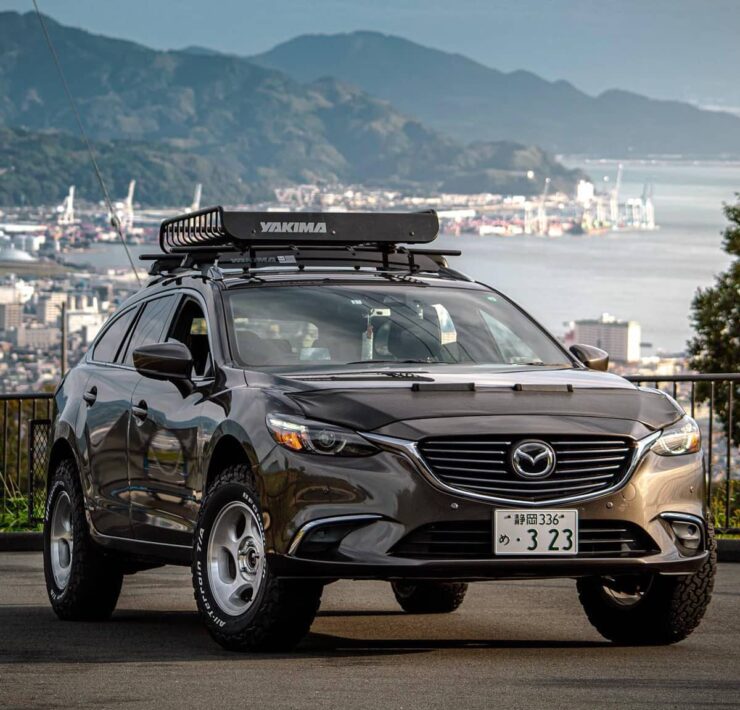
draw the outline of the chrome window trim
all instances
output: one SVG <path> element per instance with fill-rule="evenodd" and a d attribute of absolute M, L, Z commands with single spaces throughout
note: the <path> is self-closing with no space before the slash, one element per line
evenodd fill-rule
<path fill-rule="evenodd" d="M 176 297 L 175 309 L 171 316 L 165 333 L 169 333 L 178 310 L 186 296 L 194 297 L 199 303 L 202 308 L 207 325 L 207 332 L 212 359 L 215 367 L 215 360 L 211 327 L 206 301 L 197 290 L 189 288 L 167 290 L 156 294 L 149 298 L 142 298 L 119 312 L 113 314 L 106 322 L 88 350 L 84 358 L 84 363 L 102 367 L 107 367 L 135 372 L 135 367 L 118 362 L 95 361 L 92 356 L 97 340 L 112 326 L 115 321 L 134 308 L 144 308 L 146 304 L 159 298 L 172 296 Z M 198 376 L 191 379 L 195 383 L 205 383 L 215 380 L 215 374 L 206 376 Z M 128 340 L 139 319 L 138 314 L 120 346 L 128 345 Z"/>
<path fill-rule="evenodd" d="M 132 310 L 140 310 L 142 303 L 141 299 L 117 312 L 114 312 L 103 324 L 100 330 L 89 347 L 83 359 L 87 363 L 102 366 L 118 366 L 119 363 L 94 359 L 94 353 L 97 346 L 114 324 Z M 138 312 L 134 314 L 134 319 L 125 334 L 123 340 L 119 345 L 114 357 L 118 356 L 120 350 L 127 341 L 128 337 L 138 321 Z"/>
<path fill-rule="evenodd" d="M 637 442 L 631 463 L 624 475 L 619 481 L 606 489 L 584 494 L 553 498 L 537 501 L 524 501 L 519 499 L 481 494 L 450 486 L 439 479 L 425 462 L 418 448 L 417 442 L 373 433 L 359 432 L 363 437 L 385 449 L 401 454 L 414 465 L 430 484 L 445 492 L 474 500 L 501 504 L 535 508 L 550 505 L 558 505 L 586 501 L 602 497 L 618 490 L 625 485 L 654 443 L 663 434 L 660 430 L 652 433 Z"/>

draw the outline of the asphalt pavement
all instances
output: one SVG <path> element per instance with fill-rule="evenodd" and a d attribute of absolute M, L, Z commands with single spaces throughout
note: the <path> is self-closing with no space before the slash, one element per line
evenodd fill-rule
<path fill-rule="evenodd" d="M 740 564 L 721 564 L 714 599 L 702 626 L 686 642 L 670 647 L 618 647 L 603 640 L 588 624 L 578 602 L 574 582 L 568 580 L 479 583 L 471 586 L 463 606 L 454 614 L 439 616 L 406 615 L 397 606 L 387 583 L 342 581 L 328 586 L 311 634 L 293 654 L 243 655 L 224 652 L 209 637 L 197 619 L 188 569 L 171 567 L 128 576 L 113 620 L 105 623 L 59 622 L 48 607 L 39 553 L 0 553 L 0 708 L 192 708 L 371 708 L 375 710 L 449 708 L 569 708 L 727 708 L 740 706 Z"/>

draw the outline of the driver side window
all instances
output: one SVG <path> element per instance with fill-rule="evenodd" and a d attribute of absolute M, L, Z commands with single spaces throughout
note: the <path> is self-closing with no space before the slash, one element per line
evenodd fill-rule
<path fill-rule="evenodd" d="M 213 365 L 208 335 L 207 322 L 201 305 L 194 298 L 186 297 L 182 302 L 170 329 L 168 341 L 178 341 L 187 346 L 193 356 L 193 377 L 209 377 L 212 373 Z"/>

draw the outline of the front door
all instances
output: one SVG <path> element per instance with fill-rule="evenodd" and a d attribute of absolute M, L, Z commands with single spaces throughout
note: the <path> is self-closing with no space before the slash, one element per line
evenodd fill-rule
<path fill-rule="evenodd" d="M 187 296 L 179 304 L 175 316 L 164 340 L 178 340 L 186 345 L 193 356 L 194 363 L 191 381 L 186 383 L 165 381 L 146 377 L 140 381 L 132 399 L 133 411 L 129 442 L 129 468 L 134 536 L 145 541 L 188 546 L 192 544 L 192 535 L 199 508 L 200 466 L 204 438 L 210 434 L 212 423 L 219 418 L 218 407 L 211 399 L 214 384 L 210 344 L 203 308 L 195 298 Z"/>

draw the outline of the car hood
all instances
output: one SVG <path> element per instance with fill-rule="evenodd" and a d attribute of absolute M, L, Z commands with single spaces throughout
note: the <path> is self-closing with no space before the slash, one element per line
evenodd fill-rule
<path fill-rule="evenodd" d="M 383 429 L 383 433 L 402 435 L 402 430 L 391 425 L 404 422 L 406 435 L 422 436 L 427 429 L 439 429 L 440 421 L 445 419 L 448 432 L 454 418 L 469 418 L 458 422 L 453 428 L 464 434 L 465 421 L 480 429 L 481 419 L 498 418 L 506 417 L 521 416 L 532 418 L 587 418 L 635 422 L 650 430 L 662 428 L 676 421 L 684 413 L 672 399 L 655 390 L 639 388 L 622 378 L 611 374 L 578 369 L 513 369 L 497 372 L 473 369 L 461 373 L 459 369 L 439 367 L 427 370 L 384 370 L 356 373 L 344 372 L 296 375 L 277 378 L 284 393 L 300 407 L 306 417 L 336 423 L 361 431 L 375 431 Z M 426 422 L 437 420 L 433 426 L 421 425 L 422 419 Z"/>

